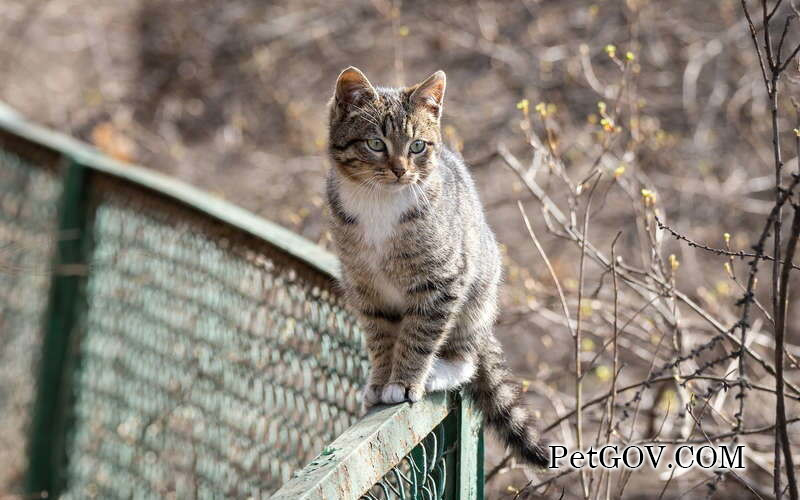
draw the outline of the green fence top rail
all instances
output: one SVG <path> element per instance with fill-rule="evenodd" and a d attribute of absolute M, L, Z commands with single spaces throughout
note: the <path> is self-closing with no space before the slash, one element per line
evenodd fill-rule
<path fill-rule="evenodd" d="M 317 245 L 285 228 L 264 219 L 227 201 L 210 195 L 188 184 L 147 168 L 114 160 L 87 144 L 65 135 L 31 123 L 0 101 L 0 129 L 56 151 L 91 169 L 132 182 L 172 198 L 224 222 L 262 239 L 303 261 L 319 271 L 332 277 L 338 277 L 338 261 L 334 255 L 322 249 Z"/>
<path fill-rule="evenodd" d="M 300 471 L 273 496 L 271 500 L 304 500 L 357 498 L 377 482 L 396 464 L 423 438 L 446 417 L 449 411 L 448 396 L 444 393 L 436 393 L 412 406 L 407 403 L 377 409 L 343 433 L 306 467 Z"/>

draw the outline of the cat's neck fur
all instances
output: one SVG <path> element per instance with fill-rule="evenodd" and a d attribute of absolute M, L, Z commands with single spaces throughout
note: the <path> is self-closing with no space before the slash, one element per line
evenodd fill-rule
<path fill-rule="evenodd" d="M 342 208 L 345 212 L 356 217 L 365 244 L 378 248 L 382 247 L 393 234 L 403 215 L 427 202 L 425 191 L 433 183 L 438 181 L 438 176 L 433 173 L 425 182 L 417 186 L 408 185 L 394 189 L 387 189 L 384 185 L 371 188 L 365 185 L 356 183 L 340 174 L 336 176 Z"/>

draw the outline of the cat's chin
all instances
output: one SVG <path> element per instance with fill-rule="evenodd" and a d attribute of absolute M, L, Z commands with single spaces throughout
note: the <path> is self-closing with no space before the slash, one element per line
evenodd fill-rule
<path fill-rule="evenodd" d="M 380 189 L 392 193 L 397 193 L 402 192 L 410 188 L 419 182 L 413 180 L 412 182 L 404 183 L 397 182 L 383 183 L 380 184 Z"/>

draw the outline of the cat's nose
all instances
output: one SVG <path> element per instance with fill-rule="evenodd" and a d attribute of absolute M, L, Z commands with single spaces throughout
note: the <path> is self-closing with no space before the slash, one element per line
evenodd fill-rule
<path fill-rule="evenodd" d="M 393 172 L 398 179 L 402 178 L 404 174 L 405 174 L 407 170 L 404 165 L 403 165 L 399 162 L 392 162 L 390 166 L 391 171 Z"/>

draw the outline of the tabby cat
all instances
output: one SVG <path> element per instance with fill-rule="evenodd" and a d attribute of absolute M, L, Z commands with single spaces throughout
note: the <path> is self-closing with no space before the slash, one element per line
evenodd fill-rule
<path fill-rule="evenodd" d="M 502 263 L 495 237 L 487 224 L 473 181 L 462 159 L 442 144 L 440 125 L 446 78 L 440 70 L 421 83 L 405 89 L 373 87 L 360 70 L 350 67 L 340 74 L 330 108 L 329 154 L 333 163 L 327 181 L 327 198 L 332 217 L 332 232 L 342 267 L 341 285 L 347 302 L 358 314 L 365 333 L 372 370 L 363 393 L 364 406 L 418 401 L 426 392 L 454 389 L 463 385 L 485 415 L 486 422 L 495 429 L 513 451 L 532 464 L 542 466 L 548 462 L 528 410 L 523 406 L 518 385 L 509 377 L 501 347 L 493 334 Z"/>

